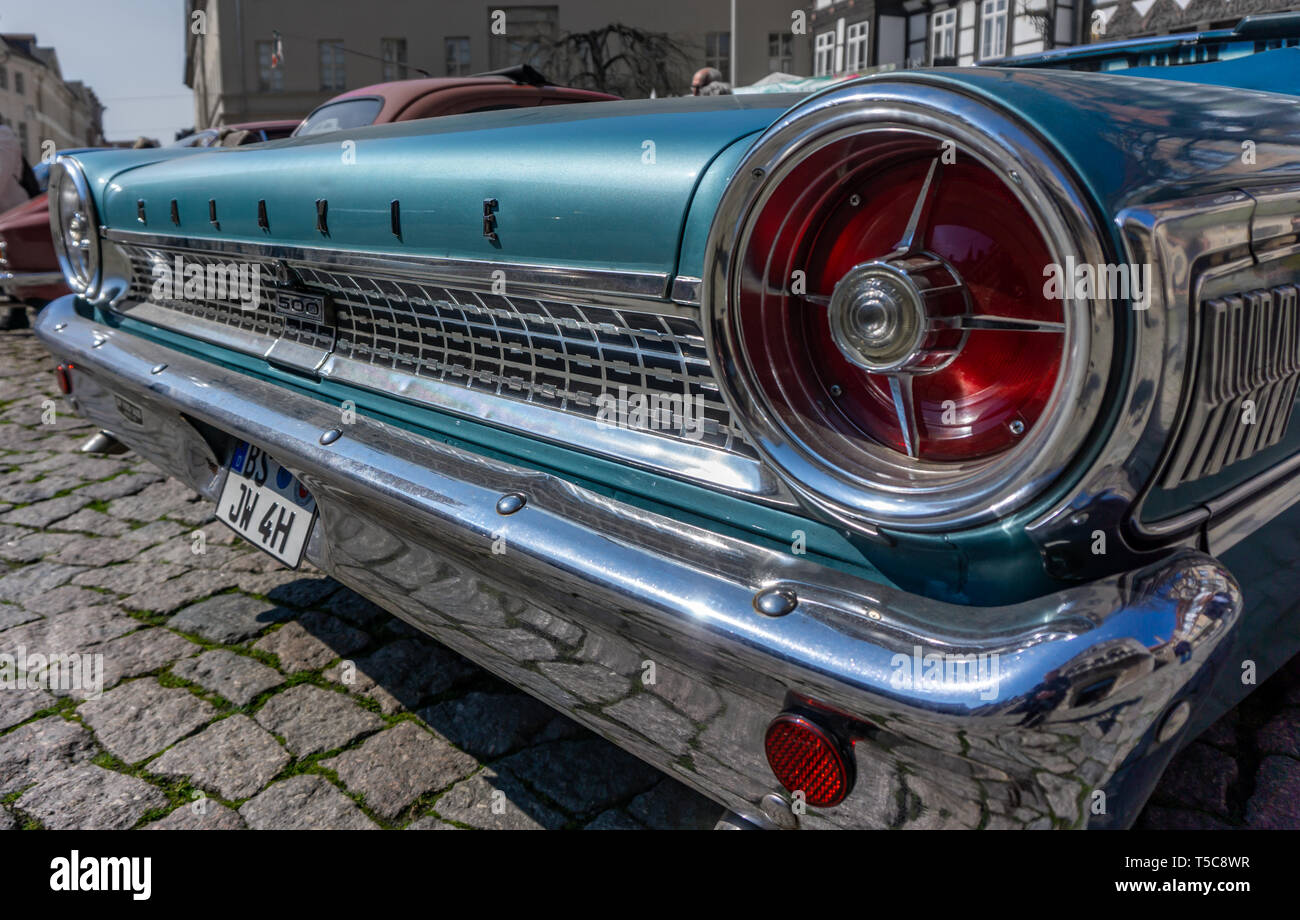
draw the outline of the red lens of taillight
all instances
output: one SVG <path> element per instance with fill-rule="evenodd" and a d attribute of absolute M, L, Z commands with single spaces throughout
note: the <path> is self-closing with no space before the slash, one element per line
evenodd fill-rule
<path fill-rule="evenodd" d="M 770 724 L 765 737 L 765 750 L 770 767 L 781 785 L 791 792 L 802 792 L 808 805 L 819 807 L 831 807 L 843 801 L 851 789 L 853 779 L 850 762 L 842 746 L 833 735 L 806 717 L 798 714 L 783 713 Z"/>
<path fill-rule="evenodd" d="M 1004 181 L 982 162 L 958 151 L 952 163 L 939 140 L 903 131 L 884 131 L 829 143 L 806 158 L 781 180 L 757 214 L 745 253 L 739 289 L 738 330 L 758 385 L 777 412 L 788 411 L 848 440 L 878 444 L 924 461 L 962 461 L 989 457 L 1015 446 L 1042 416 L 1057 382 L 1065 347 L 1063 304 L 1044 296 L 1044 269 L 1052 260 L 1039 228 Z M 883 261 L 899 267 L 905 284 L 928 295 L 920 327 L 928 330 L 903 372 L 869 370 L 836 340 L 830 306 L 838 286 L 855 268 Z M 862 328 L 886 341 L 898 325 L 867 303 Z M 921 198 L 920 238 L 909 254 L 899 252 Z M 910 402 L 910 420 L 899 403 Z"/>
<path fill-rule="evenodd" d="M 75 367 L 71 364 L 59 364 L 56 369 L 56 380 L 58 388 L 62 394 L 67 395 L 71 393 L 72 387 L 70 372 Z"/>

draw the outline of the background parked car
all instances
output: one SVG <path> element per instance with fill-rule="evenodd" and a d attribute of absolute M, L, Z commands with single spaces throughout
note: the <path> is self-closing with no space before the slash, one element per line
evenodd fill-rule
<path fill-rule="evenodd" d="M 0 328 L 14 328 L 22 325 L 26 317 L 23 303 L 42 304 L 70 292 L 63 280 L 50 236 L 46 190 L 50 166 L 49 162 L 38 162 L 32 169 L 41 190 L 40 194 L 0 215 Z M 60 152 L 64 154 L 82 153 L 99 148 L 78 148 Z"/>
<path fill-rule="evenodd" d="M 292 120 L 273 120 L 256 122 L 242 123 L 215 128 L 210 128 L 188 135 L 168 146 L 191 147 L 240 146 L 288 137 L 293 134 L 300 122 Z"/>
<path fill-rule="evenodd" d="M 616 100 L 620 98 L 606 93 L 553 85 L 533 67 L 522 65 L 497 72 L 473 76 L 415 79 L 376 84 L 343 93 L 318 107 L 307 116 L 294 134 L 300 136 L 422 118 L 515 108 Z"/>
<path fill-rule="evenodd" d="M 33 168 L 43 193 L 0 215 L 0 292 L 5 298 L 0 304 L 0 328 L 21 328 L 26 322 L 25 306 L 33 306 L 38 309 L 51 300 L 71 292 L 63 280 L 50 236 L 48 212 L 48 197 L 44 192 L 48 179 L 49 164 L 41 163 Z M 204 130 L 188 136 L 170 146 L 205 148 L 220 146 L 242 146 L 291 136 L 300 123 L 292 120 L 243 123 Z M 97 148 L 60 151 L 64 154 L 76 154 Z"/>

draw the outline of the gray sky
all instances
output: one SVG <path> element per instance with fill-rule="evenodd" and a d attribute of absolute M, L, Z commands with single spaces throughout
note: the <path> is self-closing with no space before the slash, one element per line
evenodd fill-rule
<path fill-rule="evenodd" d="M 177 129 L 194 126 L 193 92 L 184 85 L 184 0 L 0 0 L 0 32 L 35 33 L 40 45 L 55 47 L 64 78 L 88 83 L 106 107 L 104 122 L 106 135 L 113 140 L 132 139 L 140 135 L 153 136 L 165 144 L 172 140 Z"/>

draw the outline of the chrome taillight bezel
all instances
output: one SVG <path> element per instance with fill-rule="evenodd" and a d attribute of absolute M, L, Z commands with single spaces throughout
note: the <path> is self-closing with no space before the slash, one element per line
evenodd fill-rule
<path fill-rule="evenodd" d="M 980 461 L 941 463 L 913 459 L 885 448 L 859 458 L 853 467 L 829 458 L 790 428 L 756 383 L 734 311 L 740 284 L 739 271 L 755 218 L 776 187 L 806 155 L 847 136 L 880 130 L 909 131 L 953 142 L 963 155 L 973 156 L 1002 179 L 1031 216 L 1058 264 L 1069 254 L 1080 264 L 1105 264 L 1107 247 L 1089 202 L 1052 150 L 1013 118 L 982 101 L 924 80 L 869 80 L 826 91 L 785 113 L 751 147 L 724 193 L 709 234 L 702 290 L 705 334 L 723 393 L 753 446 L 796 494 L 838 523 L 869 531 L 884 527 L 922 531 L 951 530 L 976 526 L 1010 515 L 1040 495 L 1069 468 L 1097 421 L 1112 368 L 1115 343 L 1115 307 L 1108 298 L 1066 298 L 1063 302 L 1067 328 L 1066 354 L 1047 411 L 1022 442 L 1006 452 Z"/>

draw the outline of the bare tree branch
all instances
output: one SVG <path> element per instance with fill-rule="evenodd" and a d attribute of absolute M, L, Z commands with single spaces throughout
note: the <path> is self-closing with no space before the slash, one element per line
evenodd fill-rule
<path fill-rule="evenodd" d="M 683 49 L 683 42 L 665 33 L 654 32 L 617 23 L 588 31 L 563 34 L 556 38 L 538 37 L 526 48 L 526 58 L 554 81 L 577 87 L 611 93 L 630 98 L 648 96 L 652 91 L 658 96 L 683 94 L 698 60 Z"/>

